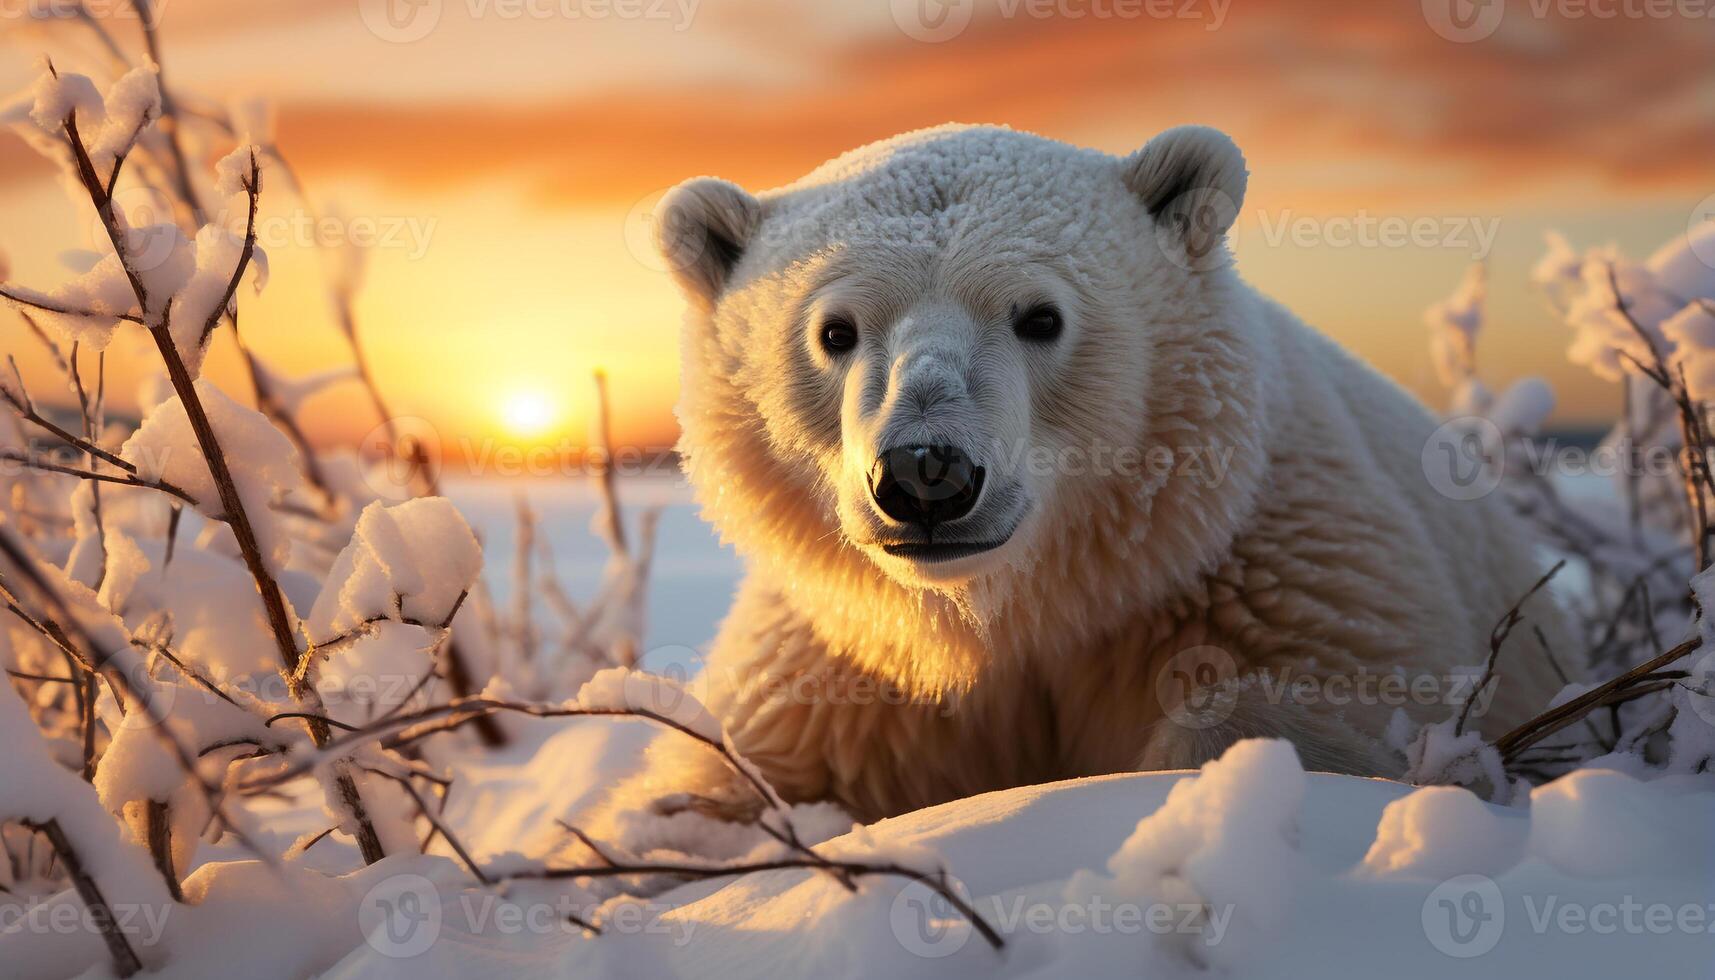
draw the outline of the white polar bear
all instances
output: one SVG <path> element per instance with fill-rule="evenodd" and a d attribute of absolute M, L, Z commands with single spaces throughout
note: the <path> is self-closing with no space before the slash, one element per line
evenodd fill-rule
<path fill-rule="evenodd" d="M 682 184 L 661 203 L 659 240 L 693 306 L 683 332 L 682 451 L 705 514 L 747 561 L 748 573 L 706 666 L 707 698 L 737 746 L 790 801 L 833 801 L 866 820 L 1002 787 L 1125 770 L 1196 767 L 1242 736 L 1289 738 L 1309 769 L 1396 774 L 1403 761 L 1378 740 L 1397 706 L 1419 721 L 1444 719 L 1471 685 L 1453 669 L 1485 660 L 1491 628 L 1542 573 L 1532 547 L 1499 499 L 1455 500 L 1435 492 L 1422 460 L 1436 421 L 1406 393 L 1240 281 L 1223 243 L 1247 187 L 1244 159 L 1226 135 L 1199 126 L 1170 130 L 1124 159 L 1001 128 L 950 126 L 907 134 L 844 155 L 791 186 L 758 196 L 711 177 Z M 613 804 L 737 820 L 755 812 L 756 799 L 703 747 L 667 742 L 652 769 Z M 1508 644 L 1496 693 L 1474 722 L 1491 735 L 1540 708 L 1557 687 L 1526 628 Z M 1557 612 L 1545 593 L 1524 607 L 1532 622 L 1558 637 Z"/>

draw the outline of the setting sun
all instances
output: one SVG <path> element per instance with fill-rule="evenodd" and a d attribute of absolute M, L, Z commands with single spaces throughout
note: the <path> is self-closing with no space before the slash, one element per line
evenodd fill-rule
<path fill-rule="evenodd" d="M 501 416 L 507 430 L 513 435 L 526 437 L 539 435 L 551 427 L 558 418 L 559 408 L 549 395 L 537 390 L 521 390 L 510 393 L 505 399 L 501 407 Z"/>

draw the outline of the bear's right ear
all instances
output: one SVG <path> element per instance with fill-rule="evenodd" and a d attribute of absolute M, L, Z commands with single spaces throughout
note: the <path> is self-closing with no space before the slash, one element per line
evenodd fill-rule
<path fill-rule="evenodd" d="M 1248 175 L 1242 152 L 1227 135 L 1208 126 L 1181 126 L 1162 132 L 1122 162 L 1122 180 L 1142 201 L 1156 222 L 1163 244 L 1176 243 L 1196 263 L 1219 251 L 1219 246 L 1238 215 L 1246 191 Z"/>
<path fill-rule="evenodd" d="M 753 236 L 760 221 L 761 205 L 755 198 L 734 183 L 710 177 L 699 177 L 678 185 L 661 199 L 655 229 L 656 243 L 670 270 L 689 298 L 707 308 L 712 307 Z"/>

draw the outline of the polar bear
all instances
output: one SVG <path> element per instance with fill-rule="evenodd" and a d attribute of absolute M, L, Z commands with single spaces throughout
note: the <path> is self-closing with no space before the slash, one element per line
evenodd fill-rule
<path fill-rule="evenodd" d="M 1246 162 L 1230 138 L 1207 127 L 1172 128 L 1123 159 L 1004 128 L 947 126 L 902 135 L 841 156 L 791 186 L 756 196 L 727 181 L 700 177 L 671 190 L 658 211 L 658 241 L 691 307 L 683 330 L 680 416 L 684 463 L 706 517 L 745 559 L 748 570 L 705 666 L 705 697 L 738 748 L 790 802 L 830 801 L 866 821 L 993 789 L 1124 770 L 1196 767 L 1248 735 L 1290 739 L 1309 769 L 1397 775 L 1403 760 L 1380 739 L 1397 708 L 1418 721 L 1446 719 L 1473 679 L 1455 668 L 1485 661 L 1492 627 L 1543 573 L 1536 552 L 1498 497 L 1462 500 L 1438 492 L 1426 474 L 1424 449 L 1437 423 L 1412 397 L 1240 280 L 1224 243 L 1247 189 Z M 647 774 L 621 791 L 619 806 L 740 821 L 756 813 L 757 797 L 712 751 L 667 741 Z M 1557 687 L 1525 629 L 1507 644 L 1501 679 L 1472 721 L 1492 735 L 1540 708 Z M 1545 591 L 1523 607 L 1529 621 L 1559 637 L 1557 612 Z"/>

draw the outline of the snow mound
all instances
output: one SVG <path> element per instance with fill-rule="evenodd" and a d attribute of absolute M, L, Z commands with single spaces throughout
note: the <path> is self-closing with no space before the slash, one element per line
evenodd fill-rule
<path fill-rule="evenodd" d="M 1715 926 L 1715 792 L 1690 780 L 1641 783 L 1613 772 L 1582 773 L 1537 791 L 1528 808 L 1487 805 L 1464 790 L 1304 772 L 1286 744 L 1248 741 L 1199 773 L 1152 773 L 1091 778 L 992 793 L 887 820 L 828 842 L 823 851 L 849 858 L 933 854 L 958 877 L 958 892 L 1006 939 L 997 953 L 950 906 L 921 885 L 879 875 L 861 879 L 854 894 L 827 875 L 793 869 L 687 885 L 645 903 L 612 904 L 605 934 L 591 937 L 550 915 L 524 926 L 551 899 L 544 893 L 506 891 L 501 915 L 489 894 L 447 877 L 445 858 L 403 859 L 390 880 L 433 910 L 433 937 L 375 932 L 327 974 L 333 977 L 557 976 L 754 977 L 760 964 L 781 977 L 1281 977 L 1380 976 L 1410 978 L 1615 975 L 1648 961 L 1653 976 L 1703 975 Z M 487 795 L 484 779 L 513 784 L 520 770 L 497 767 L 462 777 L 469 800 Z M 388 891 L 377 908 L 401 908 L 403 895 Z M 541 743 L 543 754 L 569 742 L 556 735 Z M 548 762 L 539 755 L 523 765 L 538 771 Z"/>

